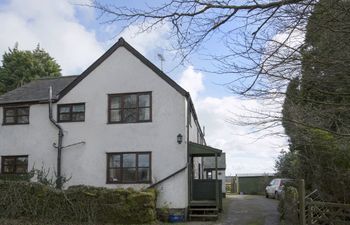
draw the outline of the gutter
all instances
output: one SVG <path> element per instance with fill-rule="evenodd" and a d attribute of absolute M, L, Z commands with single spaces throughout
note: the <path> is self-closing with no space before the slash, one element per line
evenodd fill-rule
<path fill-rule="evenodd" d="M 62 189 L 62 185 L 61 166 L 61 162 L 62 148 L 63 150 L 62 144 L 63 136 L 64 136 L 62 127 L 53 119 L 52 110 L 52 86 L 50 86 L 49 89 L 49 118 L 51 122 L 58 130 L 58 143 L 57 148 L 54 143 L 54 145 L 57 149 L 57 171 L 56 188 L 58 189 Z"/>
<path fill-rule="evenodd" d="M 192 110 L 195 123 L 196 123 L 200 131 L 201 137 L 202 138 L 203 138 L 205 145 L 206 143 L 204 137 L 205 136 L 204 127 L 202 131 L 202 129 L 201 125 L 200 125 L 196 111 L 192 100 L 189 92 L 187 92 L 187 94 L 185 96 L 189 102 L 189 108 Z M 191 116 L 191 113 L 190 114 Z"/>

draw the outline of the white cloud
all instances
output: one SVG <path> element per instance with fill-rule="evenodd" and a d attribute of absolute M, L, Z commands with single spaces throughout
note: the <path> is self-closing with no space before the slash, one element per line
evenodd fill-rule
<path fill-rule="evenodd" d="M 206 126 L 206 139 L 208 144 L 214 147 L 220 148 L 226 152 L 227 162 L 227 174 L 246 173 L 273 172 L 275 160 L 282 147 L 286 147 L 286 139 L 278 136 L 271 135 L 264 138 L 260 138 L 263 133 L 250 133 L 251 129 L 252 128 L 235 125 L 228 122 L 228 120 L 234 119 L 239 120 L 239 115 L 247 115 L 246 108 L 253 109 L 261 109 L 264 107 L 258 100 L 242 100 L 233 96 L 226 97 L 218 98 L 209 97 L 199 100 L 196 103 L 198 113 L 201 123 Z"/>
<path fill-rule="evenodd" d="M 126 28 L 118 37 L 122 37 L 136 49 L 141 52 L 144 56 L 148 54 L 153 50 L 159 48 L 164 49 L 170 47 L 170 42 L 167 36 L 171 28 L 166 24 L 162 24 L 149 30 L 142 30 L 146 25 L 142 27 L 139 25 L 132 25 Z M 113 33 L 116 31 L 111 27 L 106 27 L 107 31 Z"/>
<path fill-rule="evenodd" d="M 273 40 L 279 43 L 284 43 L 285 46 L 292 48 L 297 48 L 303 44 L 305 39 L 305 32 L 300 30 L 295 30 L 291 31 L 291 30 L 284 31 L 286 32 L 276 34 L 273 38 Z M 272 44 L 274 43 L 270 43 L 268 44 Z"/>
<path fill-rule="evenodd" d="M 256 100 L 243 100 L 235 96 L 213 97 L 202 97 L 197 94 L 204 90 L 203 81 L 203 74 L 194 72 L 193 67 L 188 67 L 182 74 L 178 82 L 189 90 L 192 95 L 196 97 L 194 101 L 200 123 L 206 127 L 206 139 L 208 145 L 224 150 L 226 153 L 227 167 L 226 174 L 248 173 L 274 172 L 274 166 L 275 160 L 282 148 L 286 148 L 286 139 L 278 136 L 272 135 L 261 139 L 262 133 L 251 133 L 252 127 L 243 127 L 229 123 L 228 120 L 234 119 L 238 120 L 241 119 L 239 115 L 243 115 L 247 116 L 248 112 L 245 109 L 259 110 L 263 110 L 267 108 L 266 103 Z M 270 130 L 265 132 L 265 135 L 272 131 Z M 274 132 L 282 127 L 273 129 Z"/>
<path fill-rule="evenodd" d="M 75 15 L 77 7 L 68 0 L 63 0 L 59 1 L 51 0 L 44 1 L 40 0 L 23 1 L 21 0 L 13 0 L 6 4 L 1 6 L 0 11 L 1 30 L 0 37 L 0 54 L 3 54 L 9 47 L 13 47 L 17 41 L 20 49 L 33 49 L 38 43 L 55 58 L 63 70 L 63 75 L 80 73 L 83 70 L 99 57 L 103 52 L 102 44 L 98 42 L 94 32 L 88 30 L 82 25 L 79 22 Z M 91 11 L 87 10 L 80 10 L 81 13 L 86 13 L 86 16 L 91 18 Z"/>
<path fill-rule="evenodd" d="M 199 93 L 205 89 L 203 83 L 203 74 L 200 72 L 196 72 L 193 67 L 194 66 L 188 66 L 186 70 L 184 70 L 180 77 L 179 84 L 186 90 L 190 92 L 192 98 L 195 100 L 197 99 Z"/>
<path fill-rule="evenodd" d="M 297 50 L 303 45 L 305 37 L 305 32 L 298 30 L 288 30 L 284 32 L 276 34 L 272 39 L 266 43 L 266 50 L 265 55 L 263 59 L 264 63 L 264 70 L 270 71 L 269 74 L 274 74 L 278 77 L 274 77 L 268 76 L 267 80 L 264 79 L 263 82 L 269 82 L 274 83 L 276 87 L 283 86 L 285 87 L 288 83 L 288 80 L 284 77 L 296 77 L 300 76 L 301 72 L 301 66 L 300 60 L 301 58 L 300 51 Z M 281 65 L 282 59 L 284 61 Z"/>
<path fill-rule="evenodd" d="M 176 56 L 177 51 L 172 48 L 172 41 L 169 37 L 170 30 L 170 26 L 166 23 L 162 24 L 159 24 L 149 29 L 146 30 L 147 24 L 139 25 L 131 25 L 125 28 L 116 38 L 123 37 L 127 42 L 161 69 L 168 70 L 171 68 L 173 68 L 169 70 L 173 70 L 179 62 L 179 57 Z M 115 35 L 118 31 L 118 27 L 115 26 L 115 24 L 111 24 L 104 26 L 103 30 L 111 35 Z M 163 57 L 164 61 L 161 62 L 159 54 Z"/>

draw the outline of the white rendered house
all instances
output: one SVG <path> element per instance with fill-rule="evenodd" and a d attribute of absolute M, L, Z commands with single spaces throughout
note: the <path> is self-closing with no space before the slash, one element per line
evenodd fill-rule
<path fill-rule="evenodd" d="M 157 207 L 166 206 L 177 209 L 187 209 L 204 199 L 194 199 L 193 181 L 200 178 L 198 174 L 202 173 L 200 166 L 202 156 L 220 156 L 221 151 L 207 146 L 189 93 L 182 88 L 121 38 L 118 42 L 90 66 L 80 76 L 66 76 L 55 78 L 39 79 L 0 96 L 0 139 L 1 173 L 24 173 L 34 167 L 55 170 L 56 174 L 71 178 L 65 187 L 80 184 L 113 188 L 123 188 L 132 187 L 136 189 L 153 187 L 159 190 Z M 218 187 L 213 194 L 216 208 L 219 201 Z M 48 98 L 50 86 L 52 91 L 52 99 Z"/>

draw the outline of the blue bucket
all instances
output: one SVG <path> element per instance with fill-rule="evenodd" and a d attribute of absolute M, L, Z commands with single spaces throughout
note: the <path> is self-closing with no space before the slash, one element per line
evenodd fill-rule
<path fill-rule="evenodd" d="M 182 215 L 169 215 L 168 220 L 168 222 L 175 223 L 180 222 L 184 222 L 184 216 Z"/>

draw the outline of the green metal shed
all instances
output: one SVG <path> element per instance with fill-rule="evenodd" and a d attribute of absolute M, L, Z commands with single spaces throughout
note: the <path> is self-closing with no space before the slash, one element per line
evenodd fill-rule
<path fill-rule="evenodd" d="M 237 192 L 239 193 L 256 195 L 258 194 L 263 196 L 265 192 L 265 188 L 274 177 L 272 174 L 263 174 L 259 175 L 253 174 L 250 175 L 248 174 L 244 175 L 237 175 L 235 179 L 237 180 L 235 180 L 237 187 Z"/>

